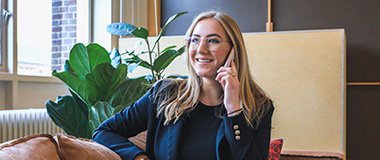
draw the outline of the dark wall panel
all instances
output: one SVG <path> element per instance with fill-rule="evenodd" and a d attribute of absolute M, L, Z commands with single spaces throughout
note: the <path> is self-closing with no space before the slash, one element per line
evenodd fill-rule
<path fill-rule="evenodd" d="M 380 86 L 348 86 L 347 101 L 347 159 L 350 160 L 373 159 L 378 159 L 378 151 L 379 147 L 378 143 L 380 140 L 380 117 Z"/>
<path fill-rule="evenodd" d="M 166 30 L 165 35 L 184 35 L 191 23 L 194 17 L 203 11 L 214 10 L 221 11 L 228 14 L 235 19 L 241 28 L 243 32 L 259 32 L 265 31 L 265 27 L 267 19 L 266 16 L 267 12 L 266 1 L 260 0 L 162 0 L 161 16 L 162 18 L 161 24 L 163 25 L 169 17 L 179 12 L 185 11 L 189 11 L 189 13 L 175 20 Z"/>

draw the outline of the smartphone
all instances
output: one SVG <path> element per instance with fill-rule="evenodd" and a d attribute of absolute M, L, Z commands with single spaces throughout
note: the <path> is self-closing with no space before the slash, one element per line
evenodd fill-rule
<path fill-rule="evenodd" d="M 231 67 L 231 61 L 234 60 L 234 54 L 235 56 L 234 51 L 234 49 L 233 46 L 230 52 L 224 65 L 224 67 Z"/>
<path fill-rule="evenodd" d="M 233 59 L 234 61 L 234 49 L 232 46 L 232 49 L 231 49 L 229 54 L 224 65 L 224 67 L 231 67 L 231 63 Z M 221 81 L 218 82 L 221 83 Z"/>

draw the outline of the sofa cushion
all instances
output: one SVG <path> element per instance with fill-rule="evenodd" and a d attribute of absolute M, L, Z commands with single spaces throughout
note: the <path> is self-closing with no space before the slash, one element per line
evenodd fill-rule
<path fill-rule="evenodd" d="M 58 145 L 63 154 L 64 157 L 68 160 L 73 160 L 77 159 L 84 160 L 91 160 L 95 159 L 100 160 L 121 160 L 121 158 L 114 152 L 108 148 L 104 146 L 93 141 L 87 139 L 77 138 L 58 133 L 57 132 L 56 136 L 58 143 Z"/>
<path fill-rule="evenodd" d="M 283 143 L 283 139 L 275 139 L 270 142 L 269 157 L 268 159 L 271 160 L 279 160 L 280 156 Z"/>
<path fill-rule="evenodd" d="M 147 131 L 144 131 L 140 133 L 133 137 L 130 137 L 129 140 L 137 146 L 145 151 L 146 147 L 145 145 L 146 141 Z"/>
<path fill-rule="evenodd" d="M 315 151 L 297 150 L 283 150 L 281 154 L 281 160 L 343 160 L 345 159 L 345 155 L 342 153 L 333 152 L 325 151 Z"/>
<path fill-rule="evenodd" d="M 60 152 L 59 152 L 57 144 L 52 135 L 48 134 L 34 134 L 36 135 L 25 136 L 27 137 L 20 138 L 0 144 L 0 156 L 2 160 L 27 159 L 32 160 L 60 160 Z"/>

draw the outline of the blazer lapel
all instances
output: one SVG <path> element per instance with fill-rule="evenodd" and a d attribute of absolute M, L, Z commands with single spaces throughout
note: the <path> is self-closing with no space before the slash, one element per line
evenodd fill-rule
<path fill-rule="evenodd" d="M 179 119 L 175 124 L 169 126 L 168 139 L 167 137 L 168 151 L 168 160 L 176 160 L 177 158 L 177 154 L 180 141 L 180 136 L 182 131 L 183 125 L 184 120 L 183 119 Z"/>

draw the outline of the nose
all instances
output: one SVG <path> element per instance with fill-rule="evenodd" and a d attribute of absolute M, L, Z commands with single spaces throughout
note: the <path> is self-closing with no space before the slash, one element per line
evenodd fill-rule
<path fill-rule="evenodd" d="M 202 53 L 207 53 L 208 51 L 205 45 L 204 40 L 200 40 L 202 41 L 199 43 L 198 49 L 197 47 L 197 52 Z"/>

